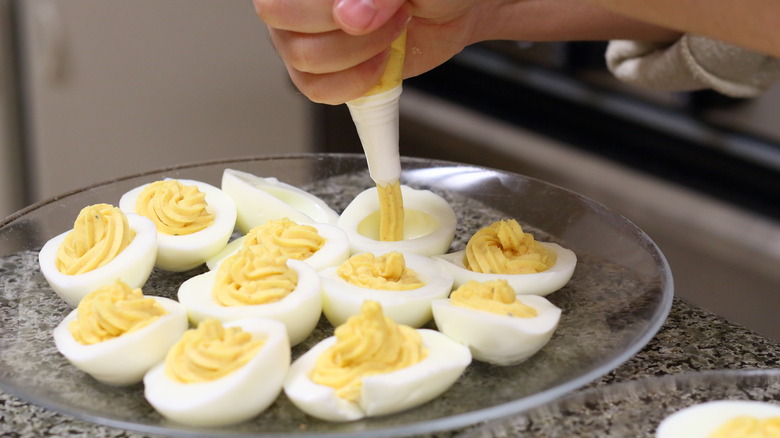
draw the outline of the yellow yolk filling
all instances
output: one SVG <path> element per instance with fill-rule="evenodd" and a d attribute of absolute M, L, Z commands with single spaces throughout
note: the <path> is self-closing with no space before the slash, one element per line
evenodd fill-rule
<path fill-rule="evenodd" d="M 494 223 L 480 230 L 472 236 L 467 245 L 464 263 L 467 269 L 480 273 L 505 274 L 522 274 L 543 272 L 553 266 L 557 259 L 556 254 L 543 246 L 529 233 L 524 233 L 520 225 L 514 220 L 503 220 Z"/>
<path fill-rule="evenodd" d="M 391 44 L 388 62 L 383 73 L 377 84 L 370 89 L 365 95 L 368 96 L 379 94 L 388 91 L 402 83 L 403 71 L 406 49 L 406 30 Z"/>
<path fill-rule="evenodd" d="M 774 417 L 763 419 L 759 419 L 747 416 L 742 416 L 731 419 L 725 423 L 710 436 L 710 438 L 780 438 L 780 417 Z"/>
<path fill-rule="evenodd" d="M 400 253 L 393 252 L 377 257 L 370 253 L 365 253 L 354 255 L 338 267 L 337 272 L 340 277 L 350 283 L 359 287 L 371 289 L 394 290 L 398 291 L 416 289 L 425 285 L 413 270 L 406 268 L 404 256 Z"/>
<path fill-rule="evenodd" d="M 399 181 L 383 185 L 377 185 L 380 203 L 380 241 L 398 241 L 403 240 L 404 213 L 402 196 Z M 391 45 L 389 59 L 384 71 L 378 83 L 367 92 L 366 96 L 375 95 L 388 91 L 402 83 L 402 78 L 406 47 L 406 30 Z"/>
<path fill-rule="evenodd" d="M 396 182 L 383 185 L 377 185 L 377 189 L 379 197 L 380 213 L 379 236 L 379 241 L 399 241 L 404 239 L 404 211 L 402 193 L 400 188 L 400 184 L 397 180 Z"/>
<path fill-rule="evenodd" d="M 363 302 L 361 313 L 349 318 L 346 323 L 336 328 L 335 333 L 337 340 L 335 344 L 323 352 L 309 376 L 313 382 L 334 388 L 337 396 L 350 401 L 358 401 L 362 388 L 362 379 L 368 376 L 389 373 L 416 364 L 425 358 L 428 353 L 418 332 L 409 326 L 399 325 L 383 314 L 380 304 L 371 300 Z"/>
<path fill-rule="evenodd" d="M 514 291 L 506 280 L 499 280 L 484 282 L 472 281 L 467 282 L 461 286 L 451 294 L 450 299 L 452 305 L 480 310 L 508 316 L 524 318 L 532 318 L 538 315 L 538 312 L 532 307 L 526 305 L 517 299 Z"/>
<path fill-rule="evenodd" d="M 157 230 L 165 234 L 177 236 L 191 234 L 206 228 L 214 223 L 214 215 L 208 212 L 204 193 L 199 190 L 197 186 L 186 186 L 176 180 L 166 180 L 152 183 L 145 187 L 137 198 L 136 205 L 136 212 L 150 219 L 155 223 Z"/>
<path fill-rule="evenodd" d="M 136 331 L 152 323 L 167 312 L 155 299 L 143 295 L 141 289 L 132 289 L 124 282 L 118 280 L 113 284 L 105 286 L 85 296 L 80 302 L 77 309 L 77 318 L 69 324 L 69 329 L 71 334 L 78 343 L 85 345 L 92 345 Z"/>
<path fill-rule="evenodd" d="M 413 239 L 430 234 L 437 230 L 440 224 L 439 220 L 434 216 L 423 211 L 409 208 L 403 208 L 403 239 Z M 378 210 L 371 213 L 359 222 L 357 229 L 358 233 L 371 239 L 380 240 L 380 230 L 381 212 Z"/>
<path fill-rule="evenodd" d="M 296 288 L 298 280 L 298 275 L 296 271 L 288 267 L 284 261 L 279 262 L 273 257 L 268 255 L 262 247 L 241 248 L 237 253 L 223 261 L 218 270 L 212 292 L 213 299 L 222 306 L 239 306 L 265 304 L 278 301 L 284 298 Z"/>
<path fill-rule="evenodd" d="M 282 261 L 288 259 L 305 260 L 322 248 L 326 241 L 313 226 L 299 224 L 287 218 L 282 218 L 251 229 L 243 241 L 242 247 L 263 246 L 267 252 Z"/>
<path fill-rule="evenodd" d="M 125 214 L 119 208 L 106 204 L 98 204 L 82 208 L 74 224 L 73 230 L 67 235 L 57 251 L 56 267 L 61 273 L 69 275 L 83 274 L 105 265 L 111 261 L 131 243 L 135 236 L 135 231 L 130 228 Z"/>
<path fill-rule="evenodd" d="M 165 372 L 170 379 L 183 383 L 199 383 L 213 381 L 228 375 L 246 365 L 260 350 L 264 344 L 264 340 L 254 340 L 252 334 L 244 331 L 239 327 L 231 327 L 225 328 L 217 319 L 206 319 L 200 323 L 196 329 L 188 330 L 167 354 L 165 361 Z"/>

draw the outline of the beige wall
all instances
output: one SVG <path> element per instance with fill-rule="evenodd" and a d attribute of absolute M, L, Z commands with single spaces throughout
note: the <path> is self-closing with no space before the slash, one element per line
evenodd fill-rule
<path fill-rule="evenodd" d="M 0 219 L 23 207 L 24 203 L 23 195 L 21 162 L 15 105 L 15 79 L 12 71 L 13 55 L 10 36 L 10 19 L 11 15 L 10 2 L 6 0 L 0 0 Z"/>
<path fill-rule="evenodd" d="M 24 25 L 30 87 L 28 92 L 31 145 L 29 152 L 33 201 L 117 176 L 177 164 L 240 156 L 308 151 L 310 147 L 309 112 L 311 103 L 296 92 L 269 41 L 265 29 L 248 0 L 32 0 L 25 3 Z"/>

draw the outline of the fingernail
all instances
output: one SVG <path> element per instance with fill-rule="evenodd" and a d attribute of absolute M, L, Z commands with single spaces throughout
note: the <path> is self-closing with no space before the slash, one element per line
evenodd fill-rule
<path fill-rule="evenodd" d="M 376 14 L 376 8 L 373 0 L 340 0 L 336 6 L 336 12 L 339 16 L 341 23 L 355 30 L 362 30 L 366 28 L 370 25 Z"/>

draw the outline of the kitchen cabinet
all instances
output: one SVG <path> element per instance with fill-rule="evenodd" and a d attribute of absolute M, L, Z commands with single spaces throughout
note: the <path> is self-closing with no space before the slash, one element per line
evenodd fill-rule
<path fill-rule="evenodd" d="M 312 104 L 296 91 L 269 40 L 266 29 L 248 0 L 32 0 L 17 3 L 20 60 L 23 64 L 23 139 L 26 170 L 22 183 L 28 185 L 28 202 L 38 201 L 75 188 L 137 172 L 187 163 L 250 155 L 303 152 L 310 150 L 309 111 Z"/>
<path fill-rule="evenodd" d="M 25 203 L 21 167 L 22 160 L 20 149 L 17 108 L 18 104 L 18 94 L 15 86 L 16 80 L 14 65 L 14 50 L 12 25 L 11 0 L 0 0 L 0 219 L 6 215 L 22 207 Z"/>

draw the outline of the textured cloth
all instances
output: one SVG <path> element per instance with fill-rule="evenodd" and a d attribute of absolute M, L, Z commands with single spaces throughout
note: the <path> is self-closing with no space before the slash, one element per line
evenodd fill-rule
<path fill-rule="evenodd" d="M 684 35 L 674 43 L 664 44 L 622 40 L 611 41 L 606 52 L 607 65 L 611 72 L 619 79 L 625 82 L 646 87 L 671 91 L 689 91 L 709 88 L 731 97 L 752 97 L 760 94 L 776 80 L 780 78 L 780 60 L 735 46 L 703 37 Z"/>

